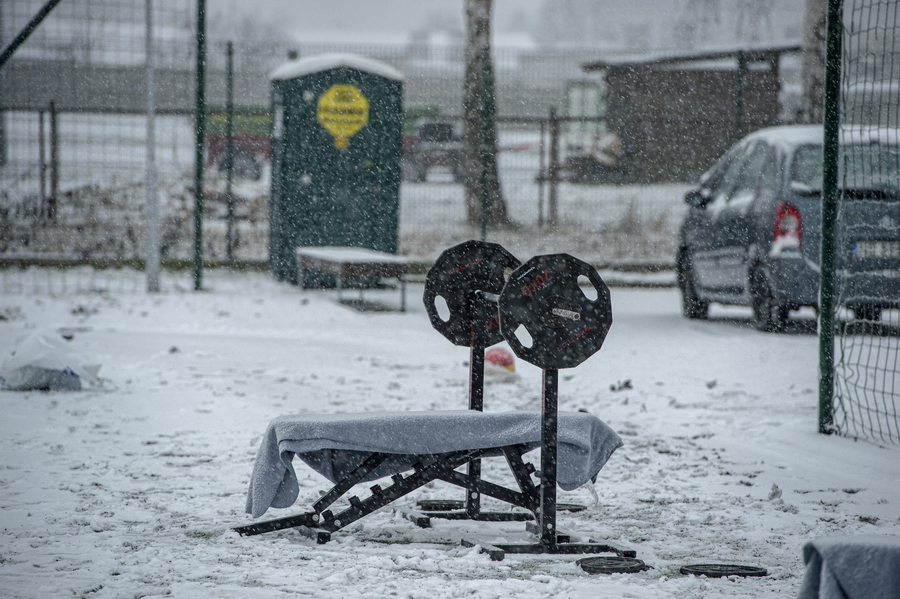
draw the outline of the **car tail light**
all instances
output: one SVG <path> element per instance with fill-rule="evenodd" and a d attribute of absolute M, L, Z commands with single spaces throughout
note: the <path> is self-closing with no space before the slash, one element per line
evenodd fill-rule
<path fill-rule="evenodd" d="M 793 205 L 787 202 L 781 201 L 776 206 L 773 227 L 773 245 L 779 248 L 794 247 L 800 247 L 801 237 L 801 216 L 799 210 Z"/>

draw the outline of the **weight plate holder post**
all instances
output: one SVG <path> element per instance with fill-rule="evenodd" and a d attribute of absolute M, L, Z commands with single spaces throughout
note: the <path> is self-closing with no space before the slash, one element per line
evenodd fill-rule
<path fill-rule="evenodd" d="M 522 262 L 497 243 L 471 240 L 445 250 L 437 259 L 427 274 L 423 300 L 432 326 L 454 344 L 470 348 L 469 371 L 469 410 L 484 411 L 484 357 L 486 348 L 503 340 L 500 330 L 497 303 L 486 298 L 499 296 L 508 277 Z M 419 501 L 417 505 L 420 511 L 397 510 L 405 517 L 423 527 L 430 526 L 430 517 L 455 520 L 498 521 L 522 521 L 534 519 L 529 511 L 507 512 L 486 512 L 481 510 L 481 497 L 476 487 L 481 481 L 481 460 L 477 458 L 468 462 L 466 475 L 467 483 L 465 500 L 440 499 Z M 517 470 L 516 476 L 525 480 L 534 469 L 515 459 L 509 464 Z"/>
<path fill-rule="evenodd" d="M 469 409 L 483 411 L 484 399 L 484 357 L 486 348 L 503 340 L 499 327 L 498 297 L 511 273 L 521 265 L 520 261 L 498 244 L 471 240 L 448 249 L 441 254 L 427 274 L 423 301 L 433 327 L 454 344 L 470 348 L 469 373 Z M 477 491 L 469 488 L 465 500 L 441 499 L 421 500 L 416 504 L 422 513 L 409 511 L 403 512 L 404 516 L 421 526 L 430 526 L 429 517 L 448 519 L 467 519 L 485 521 L 519 521 L 534 520 L 531 512 L 482 512 L 480 504 L 480 497 Z M 480 458 L 469 463 L 467 474 L 474 479 L 480 479 L 481 467 Z M 557 510 L 576 512 L 585 510 L 586 506 L 573 503 L 557 504 Z M 525 471 L 517 473 L 526 478 L 532 471 L 529 464 L 524 464 Z"/>
<path fill-rule="evenodd" d="M 537 524 L 528 522 L 525 527 L 538 537 L 538 543 L 522 544 L 491 544 L 472 539 L 463 539 L 463 546 L 479 546 L 495 560 L 500 560 L 508 553 L 558 554 L 613 553 L 621 557 L 637 557 L 634 551 L 591 540 L 585 543 L 572 543 L 569 535 L 557 530 L 556 515 L 559 508 L 556 501 L 557 457 L 558 369 L 576 367 L 600 349 L 612 322 L 609 290 L 593 267 L 567 254 L 539 255 L 514 269 L 496 294 L 496 279 L 490 287 L 477 273 L 464 278 L 466 287 L 457 294 L 453 290 L 453 275 L 472 269 L 483 268 L 483 242 L 467 242 L 447 251 L 467 258 L 440 272 L 444 273 L 440 285 L 436 274 L 431 287 L 426 280 L 425 303 L 434 326 L 457 345 L 465 345 L 462 322 L 470 322 L 470 400 L 472 409 L 483 409 L 483 348 L 497 341 L 496 329 L 520 358 L 542 368 L 541 462 Z M 439 295 L 444 298 L 450 313 L 441 317 L 435 301 Z M 467 495 L 467 511 L 471 507 L 472 492 Z M 492 243 L 494 251 L 506 251 Z M 502 271 L 498 262 L 492 270 Z"/>

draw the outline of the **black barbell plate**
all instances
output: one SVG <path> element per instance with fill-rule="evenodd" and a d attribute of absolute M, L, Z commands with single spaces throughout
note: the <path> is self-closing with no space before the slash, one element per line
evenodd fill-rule
<path fill-rule="evenodd" d="M 732 576 L 751 577 L 760 577 L 767 576 L 767 569 L 752 566 L 725 564 L 696 564 L 681 567 L 680 572 L 685 575 L 706 576 L 710 578 L 715 578 Z"/>
<path fill-rule="evenodd" d="M 503 337 L 520 358 L 543 369 L 571 368 L 580 364 L 600 349 L 612 323 L 612 314 L 609 289 L 592 266 L 567 254 L 551 254 L 534 257 L 518 268 L 511 274 L 500 294 L 499 305 L 500 328 Z M 581 286 L 580 277 L 585 277 L 586 287 Z"/>
<path fill-rule="evenodd" d="M 579 559 L 575 562 L 579 566 L 586 572 L 590 574 L 637 573 L 651 568 L 641 560 L 634 558 L 630 558 L 618 556 L 598 556 Z"/>
<path fill-rule="evenodd" d="M 510 273 L 520 265 L 520 261 L 500 245 L 495 243 L 471 240 L 444 250 L 427 273 L 423 300 L 432 325 L 455 345 L 469 346 L 471 342 L 471 329 L 475 315 L 473 299 L 477 290 L 496 295 L 500 293 Z M 485 346 L 493 345 L 503 340 L 498 324 L 497 306 L 489 302 L 488 319 L 483 324 L 485 335 Z M 442 318 L 437 305 L 438 298 L 443 298 L 450 316 L 446 319 Z"/>

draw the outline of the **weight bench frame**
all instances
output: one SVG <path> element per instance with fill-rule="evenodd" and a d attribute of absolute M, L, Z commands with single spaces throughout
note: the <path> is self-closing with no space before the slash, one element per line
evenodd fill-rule
<path fill-rule="evenodd" d="M 312 511 L 234 528 L 243 537 L 292 528 L 322 544 L 329 542 L 332 534 L 432 481 L 439 480 L 467 489 L 468 508 L 479 506 L 480 496 L 486 495 L 527 510 L 537 516 L 537 524 L 528 522 L 526 529 L 538 536 L 538 544 L 492 544 L 474 539 L 462 539 L 462 544 L 468 546 L 478 545 L 495 560 L 501 560 L 506 553 L 531 553 L 566 554 L 611 552 L 624 557 L 635 557 L 635 552 L 603 543 L 570 543 L 570 535 L 559 533 L 556 523 L 557 470 L 558 370 L 545 370 L 543 376 L 543 392 L 541 422 L 541 460 L 540 483 L 536 484 L 531 478 L 536 468 L 522 459 L 525 453 L 535 448 L 533 443 L 423 455 L 408 474 L 397 473 L 391 476 L 391 484 L 383 488 L 377 484 L 371 486 L 368 497 L 349 496 L 349 506 L 336 513 L 328 508 L 374 471 L 393 454 L 373 452 L 358 466 L 338 480 L 328 492 L 312 505 Z M 481 479 L 480 471 L 472 472 L 471 464 L 487 456 L 497 456 L 498 450 L 503 454 L 519 488 L 518 491 Z M 485 521 L 505 521 L 507 513 L 466 512 L 453 512 L 452 519 L 475 519 Z M 467 463 L 471 468 L 465 473 L 456 470 Z M 428 522 L 420 522 L 408 517 L 421 526 L 428 526 Z"/>
<path fill-rule="evenodd" d="M 521 490 L 516 491 L 455 470 L 457 468 L 492 451 L 488 449 L 468 450 L 431 455 L 434 461 L 426 466 L 420 462 L 415 465 L 412 473 L 407 475 L 395 474 L 391 477 L 392 484 L 384 488 L 377 484 L 370 487 L 370 495 L 364 499 L 354 496 L 349 497 L 350 507 L 335 514 L 328 508 L 381 464 L 390 455 L 385 453 L 373 453 L 359 466 L 339 481 L 313 505 L 313 511 L 301 514 L 238 527 L 234 530 L 245 537 L 290 528 L 299 527 L 300 532 L 314 538 L 321 544 L 328 542 L 332 533 L 389 504 L 395 500 L 435 480 L 441 480 L 509 503 L 533 511 L 537 510 L 540 501 L 538 488 L 529 477 L 535 468 L 523 461 L 522 456 L 529 448 L 520 445 L 501 448 Z"/>
<path fill-rule="evenodd" d="M 465 486 L 467 491 L 462 510 L 440 510 L 428 511 L 424 514 L 413 512 L 403 513 L 407 518 L 413 520 L 419 526 L 426 527 L 430 524 L 427 518 L 432 517 L 443 519 L 499 522 L 508 521 L 527 521 L 534 520 L 534 515 L 526 512 L 481 512 L 480 494 L 475 489 L 474 481 L 481 481 L 481 458 L 475 457 L 468 462 L 467 475 L 473 482 Z M 469 391 L 468 409 L 482 412 L 484 407 L 484 383 L 485 351 L 486 347 L 484 329 L 475 323 L 488 323 L 492 304 L 479 292 L 471 299 L 475 303 L 473 312 L 474 316 L 470 330 Z M 507 458 L 510 468 L 524 492 L 532 492 L 529 486 L 525 486 L 508 454 Z M 531 463 L 523 464 L 529 475 L 536 470 Z M 537 506 L 529 507 L 508 500 L 508 503 L 534 511 Z M 526 476 L 527 483 L 537 491 L 530 478 Z M 518 459 L 522 464 L 521 453 Z"/>

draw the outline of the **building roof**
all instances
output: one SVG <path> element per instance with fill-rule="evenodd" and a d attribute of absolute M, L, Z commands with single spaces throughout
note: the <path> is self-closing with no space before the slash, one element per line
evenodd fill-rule
<path fill-rule="evenodd" d="M 322 54 L 289 61 L 275 68 L 268 77 L 272 80 L 284 80 L 296 78 L 313 73 L 344 67 L 374 74 L 382 77 L 399 81 L 404 81 L 404 75 L 396 69 L 382 62 L 367 57 L 351 54 Z"/>
<path fill-rule="evenodd" d="M 686 53 L 665 52 L 637 55 L 618 56 L 582 64 L 582 69 L 588 72 L 618 67 L 637 66 L 649 66 L 702 61 L 729 59 L 736 59 L 741 53 L 746 61 L 767 60 L 782 53 L 799 52 L 804 48 L 797 42 L 778 46 L 712 49 Z"/>

